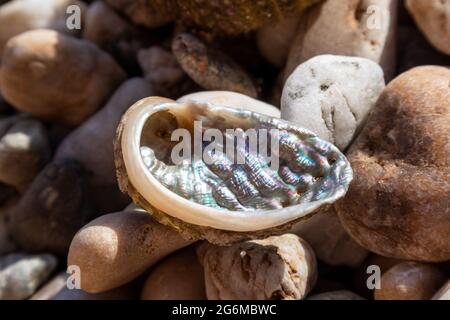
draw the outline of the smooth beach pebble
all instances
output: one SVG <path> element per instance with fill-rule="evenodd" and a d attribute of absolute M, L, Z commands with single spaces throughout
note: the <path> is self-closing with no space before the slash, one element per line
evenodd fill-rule
<path fill-rule="evenodd" d="M 85 120 L 102 106 L 113 92 L 125 79 L 125 73 L 110 56 L 88 41 L 78 39 L 50 30 L 41 29 L 26 32 L 10 39 L 4 49 L 0 71 L 0 80 L 3 97 L 18 110 L 52 122 L 58 122 L 70 125 L 77 125 Z"/>
<path fill-rule="evenodd" d="M 309 243 L 313 249 L 318 259 L 332 266 L 347 266 L 353 268 L 359 267 L 368 254 L 368 251 L 351 238 L 342 226 L 333 207 L 323 212 L 318 213 L 311 217 L 294 225 L 290 232 L 297 235 Z"/>
<path fill-rule="evenodd" d="M 7 211 L 9 218 L 9 229 L 14 240 L 24 249 L 31 252 L 39 252 L 46 251 L 61 255 L 65 255 L 72 239 L 77 230 L 90 220 L 89 215 L 94 210 L 89 197 L 90 192 L 86 188 L 88 173 L 78 162 L 68 159 L 60 161 L 55 161 L 47 165 L 37 176 L 17 204 Z"/>
<path fill-rule="evenodd" d="M 90 196 L 96 208 L 96 216 L 103 214 L 121 210 L 130 202 L 127 196 L 123 195 L 118 188 L 117 183 L 114 163 L 113 148 L 112 142 L 116 131 L 117 126 L 123 113 L 135 102 L 145 97 L 156 94 L 153 86 L 142 78 L 131 78 L 124 82 L 114 93 L 109 99 L 105 106 L 66 137 L 59 146 L 54 157 L 54 161 L 67 159 L 71 159 L 80 162 L 84 168 L 90 172 L 88 183 L 91 192 Z M 70 193 L 61 196 L 71 197 Z"/>
<path fill-rule="evenodd" d="M 422 263 L 408 262 L 404 262 L 391 268 L 385 273 L 383 275 L 380 282 L 380 289 L 375 290 L 375 300 L 429 300 L 444 283 L 446 279 L 441 271 L 435 266 Z"/>
<path fill-rule="evenodd" d="M 0 134 L 0 182 L 13 187 L 20 192 L 24 192 L 40 171 L 50 159 L 51 152 L 48 138 L 47 131 L 43 124 L 37 120 L 25 117 L 16 117 L 16 120 L 10 125 L 5 133 Z"/>
<path fill-rule="evenodd" d="M 433 46 L 442 52 L 450 55 L 450 0 L 429 0 L 425 1 L 421 0 L 406 0 L 406 6 L 411 15 L 412 15 L 418 26 Z"/>
<path fill-rule="evenodd" d="M 379 65 L 367 59 L 362 58 L 327 55 L 315 57 L 298 66 L 286 82 L 283 91 L 281 102 L 281 115 L 282 119 L 288 120 L 312 131 L 322 138 L 334 144 L 342 150 L 346 150 L 365 122 L 369 113 L 374 106 L 385 86 L 383 72 Z"/>
<path fill-rule="evenodd" d="M 68 266 L 74 265 L 79 267 L 81 271 L 81 289 L 91 293 L 100 293 L 124 285 L 137 277 L 153 265 L 169 254 L 188 245 L 193 242 L 184 239 L 174 230 L 156 222 L 149 213 L 136 209 L 105 215 L 90 222 L 77 233 L 71 243 L 68 256 Z"/>
<path fill-rule="evenodd" d="M 150 273 L 143 287 L 141 295 L 141 300 L 206 300 L 204 280 L 204 272 L 202 267 L 198 260 L 194 247 L 189 247 L 174 253 L 159 263 Z"/>
<path fill-rule="evenodd" d="M 25 299 L 32 295 L 36 290 L 50 275 L 57 266 L 57 261 L 55 257 L 49 254 L 33 255 L 17 254 L 11 254 L 0 258 L 0 300 L 14 300 Z"/>
<path fill-rule="evenodd" d="M 296 37 L 291 47 L 285 72 L 285 79 L 293 72 L 298 65 L 318 55 L 328 54 L 363 57 L 380 64 L 384 71 L 387 80 L 394 76 L 396 55 L 395 44 L 397 5 L 397 0 L 328 0 L 309 11 L 306 16 L 302 17 Z"/>
<path fill-rule="evenodd" d="M 203 91 L 189 94 L 182 97 L 177 100 L 179 102 L 183 102 L 194 101 L 198 102 L 209 103 L 241 109 L 259 113 L 267 115 L 276 118 L 280 118 L 280 110 L 277 108 L 271 105 L 261 101 L 239 93 L 228 91 Z"/>
<path fill-rule="evenodd" d="M 385 256 L 408 260 L 435 262 L 450 260 L 450 173 L 448 169 L 450 162 L 449 126 L 450 116 L 450 69 L 442 67 L 425 66 L 413 69 L 401 75 L 390 83 L 382 93 L 365 127 L 347 154 L 354 173 L 354 179 L 345 198 L 339 201 L 335 205 L 343 226 L 357 242 L 374 252 Z"/>
<path fill-rule="evenodd" d="M 257 44 L 262 55 L 272 64 L 278 67 L 282 67 L 285 65 L 293 39 L 295 38 L 298 25 L 301 18 L 302 14 L 297 14 L 285 18 L 280 21 L 273 22 L 259 29 L 256 34 Z"/>
<path fill-rule="evenodd" d="M 82 25 L 86 8 L 86 4 L 82 1 L 72 0 L 14 0 L 6 3 L 0 7 L 0 41 L 0 61 L 1 59 L 1 53 L 4 46 L 9 39 L 23 32 L 35 29 L 41 29 L 43 28 L 55 30 L 66 34 L 76 36 L 80 34 L 80 28 L 67 28 L 68 17 L 67 10 L 69 6 L 76 6 L 80 13 L 80 24 Z"/>

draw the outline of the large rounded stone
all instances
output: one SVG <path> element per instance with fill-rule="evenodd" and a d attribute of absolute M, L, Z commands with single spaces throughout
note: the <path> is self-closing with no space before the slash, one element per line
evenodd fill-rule
<path fill-rule="evenodd" d="M 450 259 L 450 156 L 450 69 L 442 67 L 426 66 L 413 69 L 401 75 L 390 83 L 382 94 L 366 126 L 350 150 L 348 156 L 354 172 L 354 179 L 345 198 L 335 205 L 342 223 L 349 233 L 362 245 L 378 254 L 403 259 L 425 261 L 445 261 Z"/>

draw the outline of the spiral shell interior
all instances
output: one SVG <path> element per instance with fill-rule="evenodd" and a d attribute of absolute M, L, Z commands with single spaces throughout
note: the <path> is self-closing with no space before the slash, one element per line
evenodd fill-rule
<path fill-rule="evenodd" d="M 126 113 L 120 143 L 123 161 L 130 183 L 148 203 L 162 212 L 191 224 L 238 232 L 251 232 L 279 226 L 306 216 L 325 204 L 330 204 L 345 195 L 352 178 L 352 170 L 345 156 L 333 145 L 319 138 L 311 132 L 286 121 L 261 114 L 217 105 L 194 102 L 180 103 L 160 98 L 149 98 L 140 101 Z M 209 129 L 216 129 L 225 139 L 217 144 L 221 150 L 208 150 L 210 144 L 203 141 L 200 147 L 194 145 L 192 139 L 191 160 L 173 163 L 173 150 L 180 141 L 172 141 L 172 132 L 181 128 L 190 133 L 193 140 L 198 129 L 203 134 Z M 251 130 L 267 133 L 266 148 L 271 157 L 265 157 L 257 150 L 250 148 Z M 235 153 L 226 153 L 229 145 Z M 277 159 L 277 166 L 273 166 L 273 159 Z M 201 128 L 195 127 L 200 120 Z M 198 151 L 202 155 L 196 158 Z"/>

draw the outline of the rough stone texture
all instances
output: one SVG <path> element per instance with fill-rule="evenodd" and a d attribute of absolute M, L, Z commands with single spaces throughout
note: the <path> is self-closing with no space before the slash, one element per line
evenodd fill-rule
<path fill-rule="evenodd" d="M 330 54 L 349 56 L 357 56 L 370 59 L 380 64 L 384 70 L 386 79 L 390 79 L 394 76 L 395 68 L 395 42 L 397 7 L 397 0 L 329 0 L 314 8 L 303 18 L 291 48 L 285 72 L 286 79 L 298 65 L 317 55 Z"/>
<path fill-rule="evenodd" d="M 432 298 L 432 300 L 450 300 L 450 281 L 448 281 Z"/>
<path fill-rule="evenodd" d="M 113 146 L 112 142 L 114 138 L 116 129 L 122 115 L 131 105 L 142 98 L 156 94 L 154 87 L 142 78 L 133 78 L 124 82 L 111 97 L 104 107 L 65 138 L 58 148 L 55 155 L 54 160 L 72 159 L 81 163 L 86 170 L 90 172 L 88 181 L 91 191 L 91 196 L 96 209 L 95 215 L 108 213 L 123 209 L 129 202 L 129 198 L 123 195 L 119 190 L 115 173 Z M 71 194 L 64 195 L 69 199 Z"/>
<path fill-rule="evenodd" d="M 210 245 L 205 245 L 199 248 L 199 258 L 205 269 L 206 296 L 211 300 L 236 300 L 240 299 L 253 300 L 284 299 L 282 300 L 302 299 L 307 295 L 314 285 L 317 277 L 317 268 L 314 254 L 310 246 L 303 240 L 291 233 L 262 240 L 254 240 L 225 247 L 221 247 Z"/>
<path fill-rule="evenodd" d="M 354 172 L 354 179 L 345 198 L 334 204 L 345 229 L 362 245 L 372 251 L 382 255 L 401 259 L 423 261 L 445 261 L 450 259 L 450 172 L 449 168 L 450 104 L 450 69 L 441 67 L 426 66 L 413 69 L 401 75 L 390 83 L 382 94 L 365 128 L 350 149 L 348 156 Z"/>
<path fill-rule="evenodd" d="M 145 283 L 141 293 L 141 300 L 205 300 L 206 298 L 203 269 L 198 260 L 194 247 L 189 247 L 173 254 L 158 264 L 150 273 Z"/>
<path fill-rule="evenodd" d="M 412 15 L 418 26 L 433 46 L 442 52 L 450 55 L 450 0 L 429 0 L 425 1 L 421 0 L 406 0 L 406 6 L 411 15 Z"/>
<path fill-rule="evenodd" d="M 247 72 L 229 57 L 219 50 L 208 46 L 208 45 L 192 35 L 187 33 L 181 33 L 174 37 L 172 44 L 172 50 L 178 62 L 185 72 L 198 84 L 202 87 L 208 90 L 221 90 L 238 92 L 253 97 L 258 96 L 258 90 L 253 80 Z"/>
<path fill-rule="evenodd" d="M 385 86 L 382 69 L 375 63 L 364 58 L 323 55 L 308 60 L 295 69 L 286 82 L 283 90 L 281 102 L 281 113 L 282 119 L 291 121 L 314 132 L 321 138 L 334 144 L 342 150 L 347 148 L 359 132 Z"/>
<path fill-rule="evenodd" d="M 4 49 L 0 71 L 0 80 L 3 97 L 19 111 L 30 113 L 45 120 L 64 123 L 70 125 L 76 125 L 81 123 L 101 106 L 126 77 L 124 72 L 109 55 L 90 42 L 74 38 L 55 31 L 42 29 L 25 32 L 9 40 Z"/>
<path fill-rule="evenodd" d="M 0 300 L 18 300 L 25 299 L 32 295 L 41 284 L 45 281 L 55 268 L 57 264 L 57 260 L 54 256 L 46 254 L 38 255 L 12 254 L 0 258 Z"/>
<path fill-rule="evenodd" d="M 220 34 L 228 34 L 233 35 L 241 33 L 245 33 L 256 29 L 273 20 L 281 19 L 286 15 L 303 10 L 320 0 L 275 0 L 277 1 L 267 0 L 257 1 L 251 0 L 229 1 L 208 1 L 186 0 L 154 0 L 150 1 L 144 0 L 107 0 L 107 2 L 120 10 L 125 12 L 135 23 L 141 24 L 151 28 L 160 26 L 170 21 L 175 18 L 187 28 L 209 33 Z"/>
<path fill-rule="evenodd" d="M 333 291 L 314 295 L 307 298 L 306 300 L 365 300 L 365 299 L 354 293 L 350 291 L 342 290 L 340 291 Z"/>
<path fill-rule="evenodd" d="M 4 133 L 0 134 L 0 182 L 13 187 L 20 192 L 24 192 L 29 185 L 45 164 L 49 161 L 51 152 L 46 129 L 43 124 L 36 120 L 24 117 L 18 118 L 13 116 L 15 119 Z M 1 122 L 10 120 L 8 119 Z"/>
<path fill-rule="evenodd" d="M 82 1 L 72 0 L 14 0 L 5 4 L 0 7 L 0 33 L 0 61 L 1 59 L 1 53 L 4 46 L 9 39 L 23 32 L 35 29 L 45 28 L 55 30 L 66 34 L 77 35 L 81 32 L 79 29 L 70 30 L 66 24 L 68 16 L 65 12 L 70 5 L 77 5 L 81 10 L 81 24 L 83 25 L 84 14 L 86 10 L 86 5 Z"/>
<path fill-rule="evenodd" d="M 256 37 L 258 48 L 265 59 L 275 66 L 282 67 L 285 65 L 293 39 L 295 38 L 298 25 L 301 18 L 302 14 L 295 14 L 295 15 L 287 17 L 279 21 L 267 25 L 259 29 L 256 33 Z"/>
<path fill-rule="evenodd" d="M 64 160 L 50 163 L 39 174 L 16 205 L 7 211 L 9 218 L 9 228 L 14 239 L 25 251 L 40 252 L 45 251 L 62 255 L 66 255 L 71 239 L 78 229 L 90 220 L 89 214 L 93 212 L 89 190 L 86 185 L 88 173 L 84 170 L 80 164 L 72 160 Z"/>
<path fill-rule="evenodd" d="M 411 262 L 404 262 L 393 267 L 383 274 L 380 284 L 380 289 L 375 290 L 375 300 L 429 300 L 439 289 L 445 281 L 445 278 L 441 272 L 437 267 L 427 264 Z"/>
<path fill-rule="evenodd" d="M 332 266 L 346 266 L 354 268 L 360 266 L 368 254 L 368 251 L 355 242 L 347 233 L 342 226 L 333 207 L 315 215 L 307 220 L 301 221 L 293 227 L 290 232 L 295 234 L 306 240 L 312 247 L 318 259 Z"/>
<path fill-rule="evenodd" d="M 137 298 L 137 295 L 131 286 L 124 286 L 101 293 L 92 294 L 79 289 L 68 289 L 67 285 L 68 273 L 62 272 L 53 278 L 31 297 L 30 300 L 132 300 Z"/>
<path fill-rule="evenodd" d="M 290 14 L 302 11 L 321 0 L 268 0 L 256 1 L 252 0 L 230 1 L 211 1 L 201 2 L 194 0 L 176 0 L 178 12 L 177 17 L 182 23 L 188 27 L 218 34 L 234 34 L 245 33 L 256 29 L 271 21 L 279 20 Z"/>
<path fill-rule="evenodd" d="M 75 265 L 80 267 L 81 273 L 81 289 L 91 293 L 103 292 L 124 285 L 137 277 L 153 265 L 169 254 L 192 243 L 184 239 L 175 231 L 155 221 L 150 214 L 138 209 L 105 215 L 91 222 L 80 230 L 75 236 L 71 244 L 68 256 L 68 266 Z"/>

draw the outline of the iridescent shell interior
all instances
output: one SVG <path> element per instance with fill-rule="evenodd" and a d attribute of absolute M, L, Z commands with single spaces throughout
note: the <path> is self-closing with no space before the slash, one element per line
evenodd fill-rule
<path fill-rule="evenodd" d="M 299 205 L 298 210 L 310 210 L 326 203 L 332 203 L 345 194 L 352 179 L 352 171 L 349 163 L 343 154 L 333 145 L 319 138 L 311 132 L 289 122 L 256 113 L 216 105 L 195 103 L 187 104 L 168 104 L 156 106 L 144 123 L 140 141 L 140 153 L 146 168 L 163 187 L 192 202 L 215 209 L 242 212 L 276 210 Z M 179 141 L 171 141 L 172 133 L 179 128 L 186 129 L 191 135 L 191 160 L 174 164 L 172 152 Z M 211 142 L 203 140 L 200 149 L 194 145 L 194 121 L 201 121 L 201 127 L 195 127 L 203 133 L 210 129 L 218 129 L 225 139 L 217 144 L 222 147 L 223 151 L 207 149 Z M 259 145 L 257 150 L 250 147 L 249 129 L 267 133 L 266 147 Z M 276 151 L 272 144 L 273 139 L 278 139 Z M 234 154 L 226 153 L 227 146 L 234 150 Z M 202 156 L 196 158 L 194 153 L 200 151 Z M 277 158 L 277 166 L 273 166 L 272 160 Z M 260 147 L 267 151 L 262 154 Z M 271 156 L 264 157 L 264 153 Z M 307 205 L 315 203 L 312 207 Z"/>

